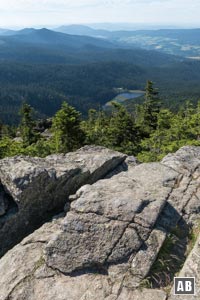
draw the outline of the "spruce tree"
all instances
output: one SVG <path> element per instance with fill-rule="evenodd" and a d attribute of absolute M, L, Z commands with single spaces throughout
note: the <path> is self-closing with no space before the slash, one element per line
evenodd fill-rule
<path fill-rule="evenodd" d="M 151 81 L 147 81 L 147 83 L 145 91 L 145 100 L 143 104 L 142 109 L 140 109 L 140 125 L 142 128 L 142 132 L 143 130 L 144 137 L 149 137 L 152 131 L 156 130 L 157 126 L 158 116 L 160 110 L 161 104 L 161 100 L 160 102 L 158 90 L 154 88 L 154 83 Z"/>
<path fill-rule="evenodd" d="M 118 103 L 114 102 L 112 104 L 114 108 L 110 121 L 109 126 L 107 132 L 107 146 L 130 155 L 136 154 L 138 145 L 139 144 L 138 139 L 138 131 L 136 127 L 134 118 L 127 111 L 124 106 Z"/>
<path fill-rule="evenodd" d="M 94 144 L 98 145 L 107 146 L 107 140 L 106 136 L 109 123 L 109 117 L 105 112 L 101 110 L 97 111 L 93 109 L 90 109 L 88 113 L 88 119 L 82 122 L 82 127 L 86 135 L 86 141 L 85 139 L 86 144 Z"/>
<path fill-rule="evenodd" d="M 81 146 L 83 145 L 84 139 L 84 134 L 81 128 L 81 117 L 80 119 L 81 114 L 73 107 L 64 102 L 62 105 L 61 109 L 57 112 L 53 118 L 52 123 L 53 143 L 53 147 L 54 147 L 56 152 L 67 152 L 75 150 Z"/>
<path fill-rule="evenodd" d="M 35 127 L 35 122 L 33 118 L 33 110 L 31 106 L 29 104 L 25 103 L 24 103 L 21 108 L 20 112 L 21 118 L 20 127 L 19 127 L 21 135 L 23 142 L 23 144 L 25 147 L 30 145 L 36 142 L 38 137 L 34 129 Z"/>

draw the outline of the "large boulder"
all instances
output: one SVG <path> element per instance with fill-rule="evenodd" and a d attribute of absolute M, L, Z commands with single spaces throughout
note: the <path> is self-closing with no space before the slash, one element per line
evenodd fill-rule
<path fill-rule="evenodd" d="M 170 154 L 165 157 L 162 161 L 163 164 L 171 168 L 176 171 L 180 173 L 179 179 L 174 187 L 173 191 L 168 199 L 167 204 L 165 208 L 162 213 L 160 220 L 160 224 L 169 230 L 175 227 L 181 219 L 190 226 L 193 226 L 199 218 L 200 208 L 200 147 L 193 147 L 185 146 L 180 149 L 174 154 Z"/>
<path fill-rule="evenodd" d="M 45 258 L 47 263 L 50 267 L 58 269 L 62 272 L 69 274 L 85 268 L 98 268 L 107 269 L 108 265 L 116 264 L 120 262 L 127 262 L 135 255 L 149 235 L 172 190 L 172 187 L 178 177 L 178 173 L 158 163 L 142 164 L 135 167 L 126 172 L 121 173 L 109 179 L 101 180 L 92 185 L 86 185 L 79 190 L 73 200 L 70 211 L 63 220 L 61 233 L 56 236 L 47 246 L 45 250 Z"/>
<path fill-rule="evenodd" d="M 138 163 L 128 164 L 117 172 L 108 172 L 104 179 L 98 180 L 94 183 L 90 182 L 82 187 L 73 195 L 69 196 L 65 210 L 65 215 L 59 215 L 50 222 L 46 223 L 5 254 L 0 260 L 0 300 L 33 300 L 37 299 L 54 300 L 152 300 L 180 299 L 178 297 L 170 296 L 162 289 L 153 289 L 141 288 L 142 283 L 151 270 L 169 231 L 180 222 L 189 226 L 195 225 L 199 217 L 199 201 L 193 201 L 193 197 L 199 200 L 199 179 L 200 147 L 184 147 L 175 154 L 167 156 L 161 163 L 137 164 Z M 197 295 L 190 299 L 199 299 L 199 239 L 183 267 L 180 276 L 192 276 L 193 271 L 197 279 Z"/>
<path fill-rule="evenodd" d="M 73 300 L 84 299 L 113 300 L 122 293 L 131 299 L 134 295 L 139 299 L 138 292 L 134 290 L 135 282 L 139 283 L 148 272 L 156 257 L 165 236 L 165 229 L 156 227 L 156 222 L 179 176 L 177 172 L 159 163 L 135 165 L 126 171 L 107 179 L 100 180 L 92 185 L 84 185 L 70 200 L 72 201 L 70 209 L 65 216 L 46 224 L 25 239 L 18 245 L 7 253 L 0 261 L 0 273 L 4 268 L 4 276 L 0 278 L 1 294 L 0 300 L 9 299 L 44 299 L 48 300 L 53 299 Z M 137 255 L 145 249 L 151 249 L 151 258 Z M 163 296 L 162 292 L 156 291 L 155 297 Z M 23 268 L 18 269 L 23 260 Z M 148 296 L 145 290 L 144 299 Z"/>
<path fill-rule="evenodd" d="M 0 256 L 9 248 L 22 239 L 26 235 L 43 223 L 58 212 L 62 210 L 67 201 L 69 195 L 76 192 L 82 185 L 95 182 L 99 179 L 103 178 L 121 164 L 127 158 L 123 154 L 101 147 L 87 146 L 77 151 L 63 155 L 52 155 L 45 158 L 34 158 L 22 156 L 18 157 L 8 158 L 0 160 L 0 250 Z"/>

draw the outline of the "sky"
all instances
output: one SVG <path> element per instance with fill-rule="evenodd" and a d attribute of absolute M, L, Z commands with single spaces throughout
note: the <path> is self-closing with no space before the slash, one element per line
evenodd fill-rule
<path fill-rule="evenodd" d="M 28 27 L 33 26 L 54 26 L 66 24 L 77 24 L 100 23 L 104 22 L 113 23 L 127 23 L 180 25 L 179 26 L 185 25 L 189 27 L 199 25 L 200 27 L 200 0 L 0 0 L 0 27 L 3 28 Z"/>

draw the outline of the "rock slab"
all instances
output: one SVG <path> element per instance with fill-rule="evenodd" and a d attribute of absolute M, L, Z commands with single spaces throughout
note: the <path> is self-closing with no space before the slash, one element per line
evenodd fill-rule
<path fill-rule="evenodd" d="M 69 195 L 76 192 L 82 185 L 89 183 L 93 183 L 107 175 L 111 171 L 113 170 L 125 160 L 126 156 L 120 153 L 101 147 L 86 146 L 79 150 L 65 155 L 53 155 L 49 156 L 44 159 L 40 158 L 34 158 L 21 156 L 0 160 L 0 252 L 0 256 L 8 249 L 25 236 L 58 212 L 62 210 L 67 201 Z"/>
<path fill-rule="evenodd" d="M 84 185 L 74 194 L 70 196 L 65 209 L 65 215 L 61 215 L 46 223 L 5 254 L 0 260 L 0 300 L 69 300 L 163 300 L 179 300 L 180 296 L 167 295 L 164 290 L 140 288 L 141 281 L 147 276 L 153 265 L 165 239 L 167 232 L 181 220 L 187 225 L 193 225 L 198 220 L 200 204 L 199 197 L 199 185 L 200 147 L 183 147 L 173 155 L 169 155 L 160 163 L 139 164 L 129 165 L 125 171 L 119 167 L 120 173 L 114 171 L 108 172 L 104 179 L 97 179 Z M 199 266 L 199 252 L 200 238 L 191 252 L 178 276 L 197 276 L 197 296 L 183 299 L 200 299 Z M 124 158 L 119 155 L 120 164 Z M 52 156 L 49 160 L 56 160 Z M 2 213 L 4 209 L 2 205 Z"/>

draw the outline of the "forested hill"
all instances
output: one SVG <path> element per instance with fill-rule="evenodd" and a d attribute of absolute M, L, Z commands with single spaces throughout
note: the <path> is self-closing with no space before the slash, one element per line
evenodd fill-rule
<path fill-rule="evenodd" d="M 175 55 L 179 55 L 185 57 L 200 57 L 200 28 L 192 29 L 167 29 L 151 30 L 147 30 L 123 31 L 125 30 L 117 31 L 112 31 L 96 29 L 91 28 L 87 26 L 77 25 L 71 25 L 69 26 L 61 26 L 55 30 L 65 33 L 72 34 L 83 34 L 89 36 L 105 38 L 114 43 L 118 43 L 126 47 L 132 47 L 130 48 L 141 47 L 150 50 L 159 50 L 159 51 Z"/>
<path fill-rule="evenodd" d="M 137 49 L 123 49 L 122 45 L 110 42 L 107 40 L 85 36 L 65 34 L 43 28 L 38 30 L 30 28 L 27 28 L 8 35 L 4 35 L 0 36 L 0 60 L 3 61 L 11 61 L 10 60 L 18 62 L 35 63 L 60 63 L 77 64 L 85 62 L 108 61 L 117 61 L 138 64 L 160 65 L 182 60 L 177 57 L 153 51 L 148 51 L 136 48 Z"/>
<path fill-rule="evenodd" d="M 24 44 L 33 44 L 42 46 L 43 45 L 48 45 L 53 46 L 56 48 L 60 46 L 65 47 L 69 49 L 75 49 L 89 45 L 93 45 L 99 47 L 109 47 L 111 48 L 115 46 L 110 42 L 104 40 L 86 36 L 79 36 L 66 34 L 53 31 L 45 28 L 39 29 L 27 28 L 22 30 L 14 32 L 12 35 L 7 35 L 2 37 L 1 39 L 6 45 L 6 43 L 10 44 L 15 43 L 19 45 L 23 43 Z"/>
<path fill-rule="evenodd" d="M 132 37 L 136 36 L 143 35 L 154 37 L 160 37 L 179 40 L 180 41 L 186 43 L 190 43 L 194 45 L 199 43 L 200 29 L 200 28 L 188 29 L 168 29 L 146 30 L 138 30 L 130 31 L 132 30 L 127 31 L 123 30 L 117 31 L 111 31 L 98 29 L 94 29 L 88 26 L 80 25 L 70 25 L 66 26 L 62 26 L 56 29 L 59 32 L 76 35 L 81 35 L 97 37 L 105 38 L 113 40 L 116 39 L 128 37 Z"/>
<path fill-rule="evenodd" d="M 200 62 L 186 59 L 158 52 L 139 49 L 123 49 L 102 39 L 76 36 L 54 32 L 46 29 L 36 30 L 31 28 L 16 32 L 10 32 L 8 36 L 0 36 L 0 119 L 5 123 L 17 123 L 19 119 L 18 112 L 22 102 L 26 101 L 32 105 L 40 117 L 52 116 L 60 106 L 62 102 L 66 101 L 73 105 L 85 115 L 89 108 L 98 108 L 117 95 L 114 88 L 119 87 L 130 89 L 144 89 L 147 80 L 150 79 L 154 81 L 159 89 L 165 105 L 175 108 L 181 103 L 189 99 L 196 103 L 199 98 L 200 92 L 199 82 L 200 78 Z"/>

